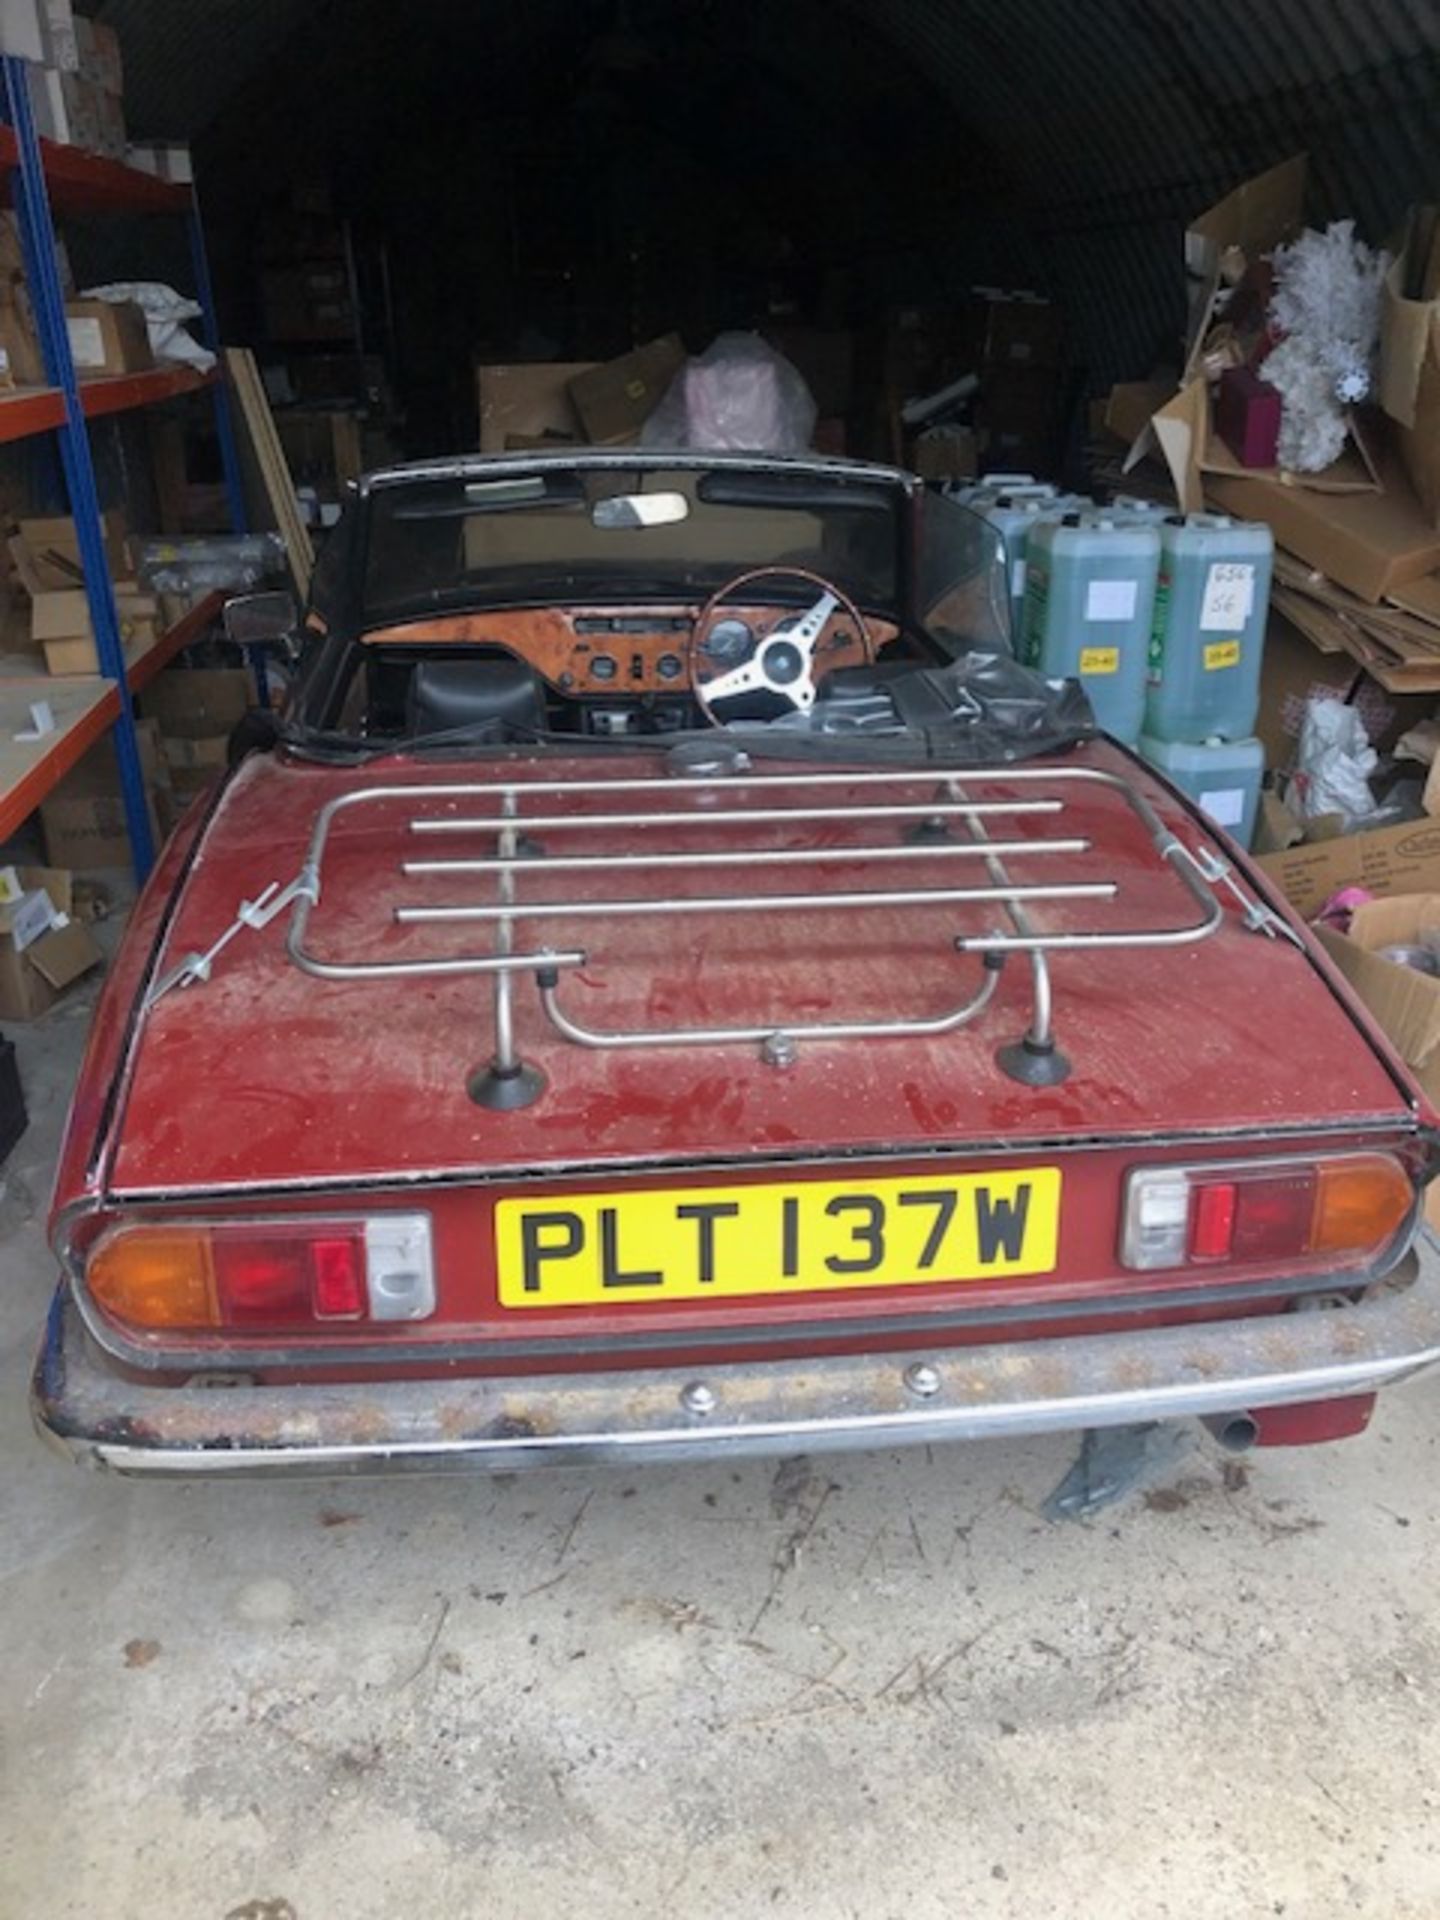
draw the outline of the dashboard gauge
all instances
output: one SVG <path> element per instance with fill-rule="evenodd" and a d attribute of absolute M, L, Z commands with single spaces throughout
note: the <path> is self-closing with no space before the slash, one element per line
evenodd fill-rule
<path fill-rule="evenodd" d="M 618 670 L 617 660 L 610 654 L 599 653 L 592 658 L 589 669 L 591 677 L 604 682 L 609 682 L 616 678 Z"/>
<path fill-rule="evenodd" d="M 720 620 L 712 627 L 704 643 L 703 652 L 710 661 L 729 666 L 738 665 L 748 658 L 755 644 L 755 637 L 750 627 L 742 620 L 733 617 Z"/>
<path fill-rule="evenodd" d="M 660 655 L 656 663 L 656 671 L 661 680 L 672 681 L 680 677 L 683 671 L 683 662 L 677 653 L 667 652 Z"/>

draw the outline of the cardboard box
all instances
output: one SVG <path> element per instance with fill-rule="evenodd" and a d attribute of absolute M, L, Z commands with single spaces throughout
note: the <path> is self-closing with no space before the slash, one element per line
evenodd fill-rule
<path fill-rule="evenodd" d="M 1380 402 L 1394 423 L 1399 455 L 1423 509 L 1432 521 L 1440 521 L 1440 208 L 1416 208 L 1411 213 L 1405 250 L 1389 271 L 1382 296 Z"/>
<path fill-rule="evenodd" d="M 571 379 L 568 392 L 588 441 L 600 445 L 624 444 L 634 439 L 685 364 L 686 352 L 679 335 L 669 334 Z"/>
<path fill-rule="evenodd" d="M 260 301 L 264 329 L 271 340 L 293 342 L 352 340 L 355 330 L 355 316 L 351 303 L 348 276 L 343 263 L 313 262 L 296 267 L 266 268 L 260 275 Z"/>
<path fill-rule="evenodd" d="M 143 309 L 133 303 L 81 300 L 66 301 L 66 316 L 71 352 L 77 374 L 83 379 L 150 370 L 154 363 Z"/>
<path fill-rule="evenodd" d="M 45 61 L 47 51 L 43 8 L 39 0 L 0 0 L 0 53 L 37 63 Z"/>
<path fill-rule="evenodd" d="M 113 27 L 99 20 L 85 22 L 89 30 L 83 42 L 79 38 L 80 19 L 76 17 L 77 43 L 81 59 L 81 69 L 101 90 L 118 99 L 124 92 L 123 60 L 118 34 Z"/>
<path fill-rule="evenodd" d="M 1220 297 L 1228 291 L 1236 274 L 1297 232 L 1303 224 L 1307 160 L 1301 154 L 1244 183 L 1189 224 L 1185 239 L 1185 264 L 1191 287 L 1185 351 L 1178 392 L 1173 392 L 1136 437 L 1124 464 L 1126 471 L 1157 449 L 1168 466 L 1180 506 L 1187 512 L 1204 508 L 1205 476 L 1255 473 L 1297 489 L 1333 494 L 1373 492 L 1379 487 L 1373 452 L 1353 425 L 1351 443 L 1338 461 L 1317 474 L 1247 469 L 1212 429 L 1210 391 L 1201 363 Z"/>
<path fill-rule="evenodd" d="M 976 435 L 969 427 L 947 427 L 927 430 L 916 437 L 911 452 L 911 468 L 923 478 L 939 480 L 961 480 L 975 478 L 979 470 Z"/>
<path fill-rule="evenodd" d="M 1257 866 L 1271 878 L 1302 917 L 1312 918 L 1335 892 L 1355 885 L 1382 896 L 1421 891 L 1440 893 L 1440 820 L 1425 819 L 1302 844 L 1258 858 Z"/>
<path fill-rule="evenodd" d="M 570 381 L 595 370 L 600 363 L 589 362 L 476 365 L 480 451 L 488 453 L 504 452 L 514 443 L 543 445 L 551 439 L 557 444 L 578 444 L 582 438 L 580 422 L 569 394 Z"/>
<path fill-rule="evenodd" d="M 126 163 L 137 169 L 176 183 L 193 184 L 193 168 L 189 146 L 182 143 L 163 143 L 149 142 L 141 145 L 127 144 L 125 155 Z"/>
<path fill-rule="evenodd" d="M 48 861 L 52 866 L 75 870 L 130 866 L 131 854 L 115 744 L 109 736 L 96 743 L 39 807 Z M 137 736 L 152 833 L 158 841 L 160 837 L 155 791 L 163 776 L 158 725 L 151 719 L 137 722 Z"/>
<path fill-rule="evenodd" d="M 1054 462 L 1059 390 L 1055 370 L 1042 366 L 986 367 L 976 408 L 977 424 L 985 436 L 985 466 L 989 469 L 1042 472 Z"/>
<path fill-rule="evenodd" d="M 102 110 L 100 89 L 81 72 L 60 72 L 58 77 L 62 112 L 65 124 L 68 143 L 89 151 L 97 151 L 101 137 Z"/>
<path fill-rule="evenodd" d="M 223 733 L 194 738 L 169 736 L 161 740 L 161 749 L 166 767 L 172 771 L 189 771 L 202 768 L 209 775 L 227 766 L 229 757 L 229 730 Z"/>
<path fill-rule="evenodd" d="M 103 956 L 88 927 L 74 919 L 72 875 L 64 869 L 27 867 L 18 870 L 23 892 L 20 899 L 0 906 L 0 1020 L 31 1020 L 46 1011 L 66 987 L 100 962 Z M 35 912 L 36 896 L 44 893 L 51 909 L 46 918 L 62 917 L 66 924 L 54 925 L 30 939 L 23 937 Z M 21 942 L 16 941 L 17 926 L 21 931 Z"/>
<path fill-rule="evenodd" d="M 1380 487 L 1375 455 L 1357 423 L 1352 421 L 1350 444 L 1340 458 L 1319 473 L 1296 473 L 1276 468 L 1248 469 L 1214 429 L 1211 393 L 1204 374 L 1197 374 L 1154 414 L 1123 462 L 1126 472 L 1157 447 L 1164 460 L 1183 511 L 1202 511 L 1208 486 L 1217 477 L 1243 476 L 1282 484 L 1290 490 L 1336 497 L 1377 493 Z"/>
<path fill-rule="evenodd" d="M 855 340 L 851 332 L 844 329 L 826 329 L 779 321 L 763 328 L 763 337 L 797 369 L 814 399 L 819 418 L 848 416 L 854 397 Z"/>
<path fill-rule="evenodd" d="M 990 315 L 990 302 L 975 300 L 953 307 L 905 307 L 892 310 L 887 319 L 882 351 L 882 380 L 891 398 L 898 402 L 935 392 L 965 374 L 977 370 L 984 355 Z"/>
<path fill-rule="evenodd" d="M 63 74 L 55 68 L 26 64 L 26 74 L 32 116 L 38 137 L 59 144 L 69 144 L 62 83 Z"/>
<path fill-rule="evenodd" d="M 1266 767 L 1274 772 L 1288 771 L 1293 764 L 1305 713 L 1312 701 L 1329 698 L 1348 700 L 1363 676 L 1363 669 L 1347 654 L 1323 654 L 1281 614 L 1271 610 L 1262 660 L 1259 708 L 1255 731 L 1264 746 Z"/>
<path fill-rule="evenodd" d="M 83 675 L 101 672 L 98 650 L 95 642 L 87 594 L 82 587 L 42 592 L 32 597 L 31 639 L 43 649 L 47 671 L 53 675 Z M 158 633 L 159 601 L 154 595 L 116 590 L 115 601 L 123 645 L 148 645 Z"/>
<path fill-rule="evenodd" d="M 10 544 L 10 551 L 23 586 L 32 594 L 74 586 L 84 581 L 75 521 L 65 516 L 22 517 L 17 523 L 17 536 Z M 107 565 L 113 578 L 122 579 L 129 574 L 128 525 L 124 511 L 115 508 L 100 516 Z"/>
<path fill-rule="evenodd" d="M 7 389 L 19 387 L 38 387 L 46 384 L 42 357 L 28 302 L 7 299 L 0 295 L 0 353 L 3 357 L 3 376 L 0 381 Z"/>
<path fill-rule="evenodd" d="M 192 740 L 227 736 L 256 702 L 252 678 L 246 669 L 200 669 L 172 668 L 159 675 L 141 697 L 146 714 L 157 720 L 163 740 Z"/>
<path fill-rule="evenodd" d="M 72 0 L 41 0 L 46 65 L 60 70 L 79 71 L 79 53 L 75 18 Z"/>
<path fill-rule="evenodd" d="M 1419 943 L 1440 932 L 1440 893 L 1414 893 L 1373 902 L 1356 909 L 1346 935 L 1324 927 L 1316 929 L 1318 937 L 1432 1102 L 1440 1102 L 1440 979 L 1382 957 L 1381 948 Z M 1433 1184 L 1427 1193 L 1426 1218 L 1432 1229 L 1440 1230 L 1440 1188 Z"/>
<path fill-rule="evenodd" d="M 984 356 L 989 363 L 1001 365 L 1057 367 L 1061 363 L 1063 343 L 1063 322 L 1059 309 L 1047 302 L 1028 300 L 997 300 L 990 305 Z"/>
<path fill-rule="evenodd" d="M 40 810 L 47 859 L 78 872 L 130 868 L 133 856 L 124 803 L 120 796 L 98 795 L 72 800 L 54 797 L 46 801 Z M 147 794 L 147 809 L 152 840 L 157 847 L 165 839 L 154 794 Z"/>
<path fill-rule="evenodd" d="M 1204 492 L 1218 508 L 1241 518 L 1266 522 L 1272 527 L 1277 543 L 1333 581 L 1374 604 L 1394 588 L 1440 568 L 1440 533 L 1423 513 L 1394 457 L 1381 463 L 1384 491 L 1331 494 L 1251 477 L 1209 477 Z"/>

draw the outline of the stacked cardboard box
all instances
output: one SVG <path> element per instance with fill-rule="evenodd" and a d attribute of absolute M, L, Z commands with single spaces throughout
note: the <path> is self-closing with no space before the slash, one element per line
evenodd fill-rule
<path fill-rule="evenodd" d="M 11 211 L 0 211 L 0 389 L 46 385 L 46 377 L 25 275 L 22 246 L 17 216 Z"/>
<path fill-rule="evenodd" d="M 126 164 L 137 170 L 177 184 L 192 184 L 194 179 L 191 151 L 187 144 L 174 142 L 149 142 L 127 145 L 125 154 Z"/>
<path fill-rule="evenodd" d="M 42 137 L 118 160 L 126 159 L 123 66 L 118 36 L 110 25 L 75 13 L 71 0 L 7 0 L 4 51 L 19 52 L 30 64 L 27 75 L 36 127 Z M 22 52 L 21 39 L 34 49 Z"/>
<path fill-rule="evenodd" d="M 113 738 L 106 736 L 87 753 L 42 803 L 39 809 L 48 862 L 53 867 L 79 870 L 130 867 L 132 855 L 120 780 L 119 765 Z M 158 844 L 162 836 L 162 819 L 167 822 L 174 813 L 168 769 L 162 757 L 158 723 L 153 718 L 137 722 L 137 735 L 152 836 Z"/>
<path fill-rule="evenodd" d="M 492 452 L 582 444 L 621 445 L 632 443 L 684 364 L 686 351 L 678 335 L 670 334 L 608 362 L 478 364 L 476 369 L 481 451 Z"/>
<path fill-rule="evenodd" d="M 47 1010 L 65 988 L 99 963 L 104 956 L 89 929 L 77 918 L 73 876 L 65 869 L 36 867 L 0 868 L 0 1019 L 30 1021 Z"/>
<path fill-rule="evenodd" d="M 8 548 L 21 584 L 31 598 L 31 642 L 42 650 L 47 672 L 58 675 L 94 674 L 100 670 L 75 524 L 66 517 L 22 518 Z M 155 596 L 139 589 L 130 566 L 125 518 L 117 511 L 102 516 L 106 552 L 124 643 L 143 647 L 156 639 L 162 612 Z"/>
<path fill-rule="evenodd" d="M 162 824 L 167 830 L 198 793 L 209 787 L 228 764 L 230 735 L 255 702 L 252 678 L 246 669 L 200 669 L 173 668 L 159 675 L 140 698 L 144 713 L 158 727 L 160 760 L 165 775 L 157 797 L 161 808 Z"/>
<path fill-rule="evenodd" d="M 1054 468 L 1063 331 L 1058 308 L 1033 296 L 1000 294 L 989 303 L 977 419 L 985 438 L 985 464 L 992 469 L 1046 473 Z"/>
<path fill-rule="evenodd" d="M 356 329 L 344 228 L 331 209 L 327 189 L 303 182 L 293 186 L 286 206 L 268 212 L 260 234 L 260 303 L 265 332 L 272 342 L 300 344 L 353 341 Z"/>
<path fill-rule="evenodd" d="M 76 298 L 66 302 L 66 321 L 72 360 L 81 380 L 149 370 L 154 364 L 145 314 L 136 303 Z"/>

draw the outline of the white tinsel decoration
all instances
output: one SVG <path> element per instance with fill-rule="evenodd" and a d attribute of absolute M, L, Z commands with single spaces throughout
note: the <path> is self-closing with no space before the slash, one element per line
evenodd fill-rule
<path fill-rule="evenodd" d="M 1268 354 L 1261 366 L 1262 377 L 1281 393 L 1282 409 L 1276 456 L 1280 466 L 1296 472 L 1317 472 L 1332 464 L 1342 453 L 1347 431 L 1345 412 L 1336 397 L 1333 373 L 1311 340 L 1293 334 Z"/>
<path fill-rule="evenodd" d="M 1281 464 L 1301 472 L 1318 471 L 1338 457 L 1345 440 L 1344 406 L 1364 399 L 1370 390 L 1378 347 L 1381 295 L 1390 257 L 1356 239 L 1352 219 L 1331 223 L 1324 232 L 1308 229 L 1293 243 L 1274 250 L 1275 289 L 1269 311 L 1271 321 L 1287 337 L 1263 362 L 1263 374 L 1282 394 L 1283 412 L 1278 454 Z"/>

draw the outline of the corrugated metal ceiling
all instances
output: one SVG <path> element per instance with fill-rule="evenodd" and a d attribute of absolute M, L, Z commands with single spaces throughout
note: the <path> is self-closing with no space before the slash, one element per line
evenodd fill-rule
<path fill-rule="evenodd" d="M 1426 0 L 1213 0 L 1200 7 L 1178 0 L 979 0 L 834 0 L 834 11 L 851 14 L 907 52 L 917 73 L 952 101 L 958 117 L 1007 158 L 1036 208 L 1134 211 L 1137 195 L 1187 198 L 1299 143 L 1317 150 L 1323 187 L 1327 153 L 1346 160 L 1342 191 L 1363 217 L 1389 215 L 1394 175 L 1440 169 L 1433 127 L 1440 59 L 1440 8 Z M 102 0 L 95 10 L 119 29 L 126 55 L 128 110 L 139 133 L 193 138 L 300 27 L 328 14 L 336 35 L 366 31 L 374 15 L 364 6 L 321 0 Z M 509 6 L 465 8 L 483 56 L 488 12 L 513 31 Z M 411 56 L 423 63 L 427 40 L 424 4 L 408 10 Z M 445 38 L 454 36 L 457 9 L 450 0 Z M 824 65 L 822 34 L 813 51 Z"/>
<path fill-rule="evenodd" d="M 828 45 L 860 32 L 882 36 L 905 59 L 924 109 L 953 107 L 956 145 L 981 149 L 991 190 L 997 168 L 1007 176 L 1006 218 L 1022 213 L 1057 294 L 1071 305 L 1096 375 L 1125 372 L 1173 327 L 1177 292 L 1175 233 L 1186 218 L 1243 177 L 1301 148 L 1311 152 L 1312 211 L 1318 218 L 1353 213 L 1372 238 L 1381 238 L 1412 198 L 1440 197 L 1440 146 L 1433 134 L 1440 89 L 1440 4 L 1425 0 L 1085 0 L 832 0 L 827 8 L 795 0 L 793 11 L 816 22 L 802 43 L 823 75 Z M 95 10 L 122 34 L 131 125 L 139 135 L 202 136 L 245 86 L 260 86 L 300 29 L 313 49 L 318 21 L 341 43 L 374 35 L 392 131 L 429 52 L 473 33 L 477 61 L 503 61 L 517 34 L 563 34 L 576 13 L 541 3 L 415 0 L 402 13 L 345 0 L 102 0 Z M 687 12 L 726 24 L 749 13 L 718 0 L 617 0 L 616 20 L 637 28 Z M 936 205 L 936 248 L 944 248 L 948 207 Z M 771 34 L 755 31 L 755 58 L 764 59 Z M 364 71 L 351 44 L 339 69 Z M 853 86 L 853 61 L 848 75 L 836 56 L 836 83 Z M 773 20 L 789 11 L 776 0 L 758 14 Z M 323 62 L 313 75 L 316 90 L 327 85 Z"/>

